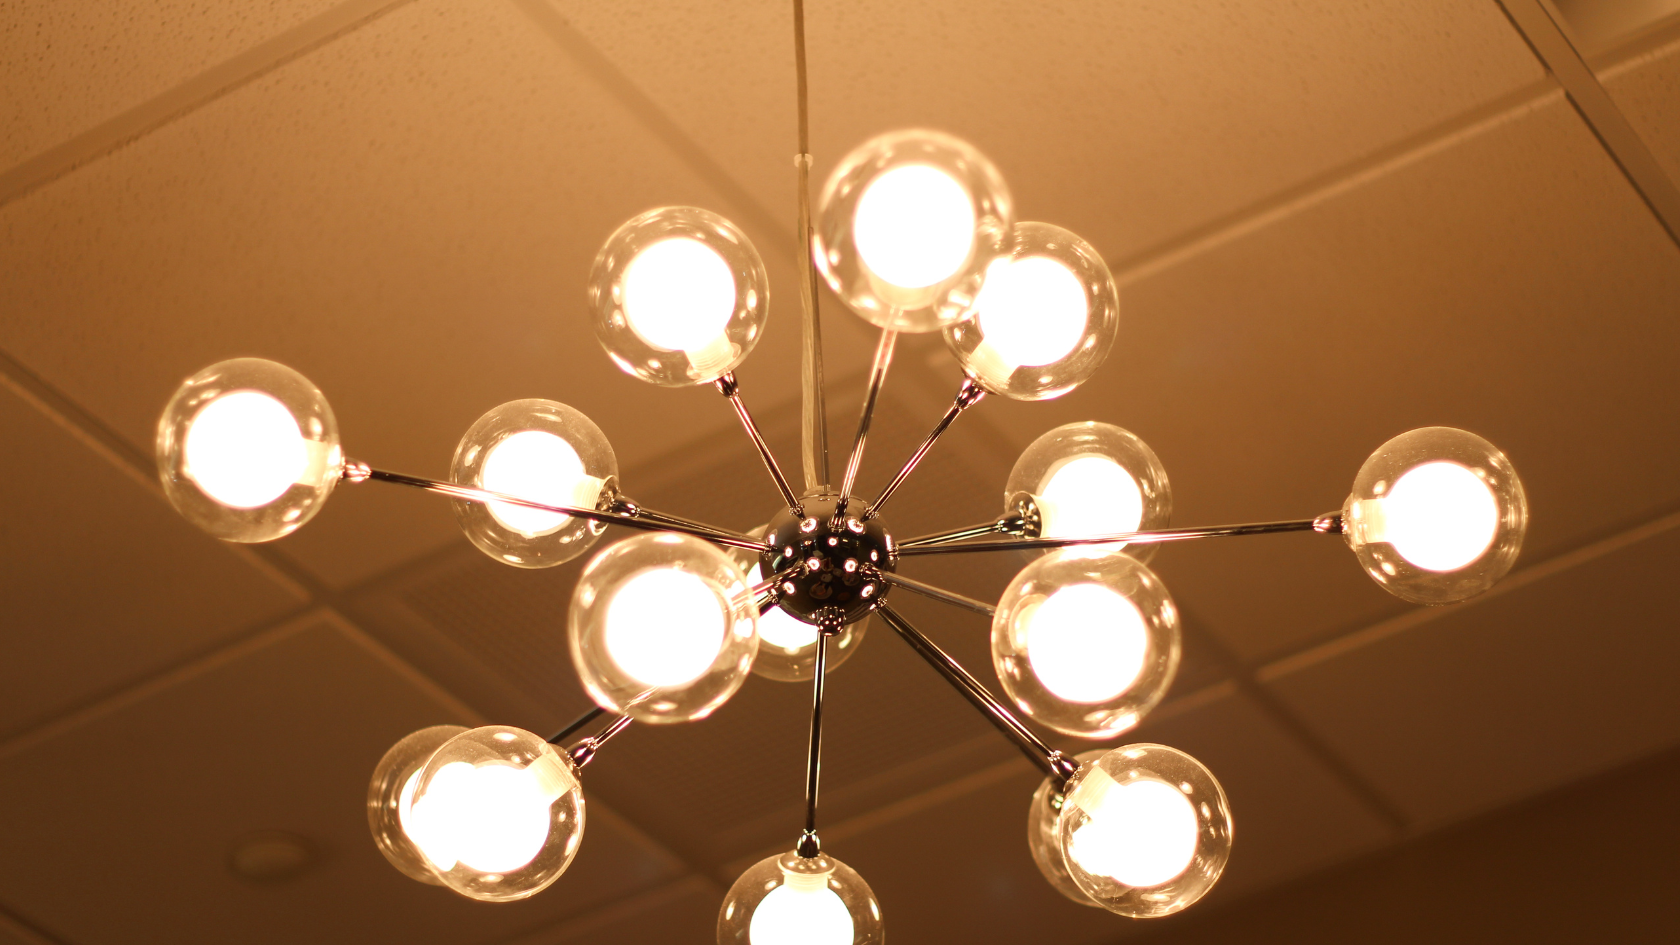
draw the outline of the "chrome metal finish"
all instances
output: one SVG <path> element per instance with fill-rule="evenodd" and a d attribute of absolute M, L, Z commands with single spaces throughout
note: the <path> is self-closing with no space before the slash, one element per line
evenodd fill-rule
<path fill-rule="evenodd" d="M 1024 755 L 1049 776 L 1065 779 L 1072 773 L 1067 770 L 1068 761 L 1040 739 L 956 661 L 906 621 L 889 606 L 883 603 L 877 608 L 882 619 L 943 677 L 990 720 Z"/>
<path fill-rule="evenodd" d="M 1052 549 L 1092 544 L 1104 544 L 1120 541 L 1131 543 L 1156 543 L 1206 538 L 1304 531 L 1325 531 L 1318 527 L 1320 519 L 1286 521 L 1170 530 L 1152 530 L 1075 538 L 1027 538 L 965 542 L 942 545 L 900 546 L 897 553 L 901 556 L 962 553 L 974 551 L 1030 550 Z"/>
<path fill-rule="evenodd" d="M 938 438 L 943 434 L 960 414 L 983 398 L 986 392 L 970 377 L 965 377 L 953 403 L 920 446 L 883 490 L 862 517 L 867 520 L 877 515 L 882 507 L 929 452 Z"/>
<path fill-rule="evenodd" d="M 833 634 L 825 627 L 818 637 L 814 670 L 813 694 L 806 788 L 806 818 L 804 830 L 798 847 L 801 857 L 814 857 L 820 853 L 820 843 L 816 834 L 816 820 L 820 767 L 821 741 L 821 728 L 824 686 L 826 673 L 826 648 L 828 637 Z M 808 848 L 813 852 L 804 852 Z"/>
<path fill-rule="evenodd" d="M 862 460 L 873 413 L 889 367 L 897 335 L 895 331 L 883 329 L 877 346 L 853 446 L 848 461 L 835 510 L 834 523 L 838 524 L 850 501 L 857 474 Z"/>
<path fill-rule="evenodd" d="M 597 706 L 584 713 L 547 740 L 551 744 L 559 744 L 606 713 L 606 709 Z"/>
<path fill-rule="evenodd" d="M 447 482 L 369 468 L 366 480 L 385 482 L 412 487 L 466 501 L 481 502 L 495 501 L 523 507 L 564 514 L 591 521 L 619 525 L 646 531 L 670 531 L 689 534 L 711 542 L 764 553 L 769 548 L 764 542 L 733 535 L 708 526 L 681 525 L 651 521 L 643 509 L 634 517 L 610 511 L 540 503 L 509 495 Z"/>
<path fill-rule="evenodd" d="M 1324 514 L 1315 519 L 1313 525 L 1314 531 L 1327 534 L 1342 534 L 1346 531 L 1343 513 L 1340 509 Z"/>
<path fill-rule="evenodd" d="M 928 545 L 945 544 L 992 534 L 1005 534 L 1028 537 L 1038 537 L 1041 529 L 1041 518 L 1036 503 L 1032 503 L 1029 496 L 1024 506 L 1020 503 L 1015 504 L 1019 512 L 1001 517 L 993 522 L 921 536 L 900 542 L 897 547 L 901 549 Z"/>
<path fill-rule="evenodd" d="M 766 468 L 770 474 L 788 507 L 797 515 L 803 515 L 803 510 L 799 500 L 790 487 L 771 450 L 740 396 L 738 383 L 732 372 L 723 375 L 715 382 L 718 390 L 731 402 L 744 428 L 756 447 Z"/>
<path fill-rule="evenodd" d="M 1042 536 L 1043 516 L 1042 510 L 1034 496 L 1026 492 L 1019 492 L 1007 497 L 1006 505 L 1012 513 L 1004 517 L 1000 522 L 1009 522 L 1011 526 L 1002 530 L 1009 534 L 1029 538 L 1037 538 Z"/>
<path fill-rule="evenodd" d="M 820 626 L 825 608 L 838 610 L 842 624 L 854 622 L 868 613 L 887 590 L 875 574 L 894 569 L 892 540 L 881 520 L 865 523 L 847 515 L 838 527 L 834 527 L 836 496 L 805 496 L 806 516 L 798 517 L 783 511 L 772 518 L 764 536 L 769 549 L 760 555 L 762 573 L 788 574 L 778 586 L 778 604 L 784 612 L 805 623 Z"/>
<path fill-rule="evenodd" d="M 880 572 L 879 577 L 883 582 L 938 600 L 990 617 L 995 615 L 995 606 L 890 572 Z"/>
<path fill-rule="evenodd" d="M 575 765 L 581 768 L 589 763 L 601 746 L 628 726 L 632 721 L 629 716 L 620 716 L 606 728 L 597 734 L 568 749 L 568 753 Z"/>
<path fill-rule="evenodd" d="M 796 233 L 796 261 L 799 267 L 802 310 L 802 393 L 801 438 L 805 493 L 826 493 L 830 490 L 827 422 L 823 384 L 823 365 L 817 268 L 812 257 L 809 176 L 812 160 L 809 143 L 808 92 L 803 0 L 793 0 L 797 99 L 798 151 L 796 157 L 798 218 Z"/>
<path fill-rule="evenodd" d="M 358 461 L 346 460 L 343 464 L 341 470 L 341 479 L 346 482 L 358 483 L 366 481 L 371 475 L 371 469 L 367 464 Z"/>

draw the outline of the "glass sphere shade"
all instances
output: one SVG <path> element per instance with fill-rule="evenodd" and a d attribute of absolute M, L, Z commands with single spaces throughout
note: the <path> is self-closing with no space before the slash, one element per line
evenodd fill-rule
<path fill-rule="evenodd" d="M 1097 907 L 1102 906 L 1085 893 L 1073 879 L 1068 870 L 1060 843 L 1058 828 L 1059 817 L 1065 800 L 1059 778 L 1046 778 L 1032 796 L 1029 808 L 1027 827 L 1029 850 L 1036 866 L 1049 884 L 1067 898 L 1082 905 Z M 1100 759 L 1106 753 L 1106 749 L 1094 749 L 1079 754 L 1074 758 L 1082 764 Z"/>
<path fill-rule="evenodd" d="M 1005 507 L 1014 507 L 1022 496 L 1028 496 L 1040 512 L 1042 538 L 1074 538 L 1165 528 L 1170 517 L 1172 498 L 1166 471 L 1156 454 L 1138 436 L 1111 424 L 1087 421 L 1066 424 L 1042 434 L 1019 456 L 1008 478 L 1005 491 Z M 1093 549 L 1127 548 L 1132 557 L 1147 562 L 1157 550 L 1153 543 L 1117 543 L 1086 547 Z"/>
<path fill-rule="evenodd" d="M 1410 431 L 1385 442 L 1361 467 L 1343 511 L 1344 536 L 1368 574 L 1393 595 L 1418 604 L 1443 604 L 1471 598 L 1489 589 L 1511 569 L 1519 553 L 1529 519 L 1525 491 L 1508 458 L 1492 444 L 1477 435 L 1452 427 L 1429 427 Z"/>
<path fill-rule="evenodd" d="M 647 723 L 678 723 L 706 717 L 740 689 L 758 651 L 757 610 L 744 574 L 728 555 L 700 539 L 673 533 L 647 533 L 621 541 L 597 555 L 581 573 L 570 605 L 568 639 L 573 660 L 584 686 L 600 706 Z"/>
<path fill-rule="evenodd" d="M 991 263 L 975 305 L 974 317 L 946 326 L 943 336 L 966 372 L 988 392 L 1018 400 L 1033 401 L 1060 397 L 1088 379 L 1106 359 L 1118 330 L 1118 293 L 1107 266 L 1093 247 L 1071 232 L 1046 223 L 1022 222 L 1014 226 L 1006 255 Z"/>
<path fill-rule="evenodd" d="M 570 757 L 531 732 L 508 726 L 492 725 L 461 732 L 436 749 L 420 771 L 405 831 L 444 885 L 469 898 L 497 902 L 524 899 L 551 885 L 568 867 L 579 848 L 584 829 L 585 808 L 576 769 Z"/>
<path fill-rule="evenodd" d="M 752 666 L 752 674 L 779 682 L 805 682 L 815 677 L 817 626 L 798 620 L 774 605 L 758 613 L 758 650 Z M 832 671 L 848 660 L 861 643 L 870 622 L 867 617 L 849 624 L 829 639 L 825 655 L 825 672 Z M 758 555 L 744 549 L 731 549 L 727 552 L 743 570 L 749 585 L 755 586 L 764 580 L 761 561 Z M 769 530 L 767 525 L 748 531 L 749 535 L 766 536 Z"/>
<path fill-rule="evenodd" d="M 564 404 L 542 399 L 525 399 L 502 404 L 483 415 L 471 426 L 458 445 L 451 464 L 452 482 L 546 504 L 595 509 L 608 505 L 616 495 L 617 469 L 615 454 L 601 430 L 582 413 Z M 455 514 L 464 533 L 485 555 L 524 569 L 550 567 L 573 559 L 592 546 L 607 526 L 572 516 L 500 502 L 453 501 Z"/>
<path fill-rule="evenodd" d="M 719 945 L 879 945 L 884 939 L 880 907 L 868 885 L 856 872 L 839 860 L 824 854 L 806 859 L 792 852 L 763 859 L 743 873 L 727 892 L 719 913 L 717 937 Z"/>
<path fill-rule="evenodd" d="M 303 375 L 273 361 L 242 357 L 214 364 L 188 378 L 176 391 L 159 419 L 156 447 L 160 478 L 167 498 L 183 517 L 216 538 L 244 543 L 263 542 L 287 535 L 312 518 L 321 508 L 342 474 L 343 458 L 334 414 L 321 392 Z"/>
<path fill-rule="evenodd" d="M 1174 914 L 1199 900 L 1216 883 L 1228 860 L 1232 838 L 1232 818 L 1224 792 L 1207 768 L 1188 754 L 1163 745 L 1136 744 L 1118 748 L 1082 765 L 1068 783 L 1057 830 L 1065 865 L 1078 888 L 1098 904 L 1115 913 L 1139 919 Z"/>
<path fill-rule="evenodd" d="M 1011 700 L 1035 720 L 1065 734 L 1087 738 L 1111 738 L 1131 728 L 1162 699 L 1176 673 L 1182 652 L 1179 615 L 1164 585 L 1147 567 L 1123 552 L 1092 553 L 1086 548 L 1057 550 L 1032 562 L 1011 581 L 997 605 L 991 635 L 992 657 L 1001 684 Z"/>
<path fill-rule="evenodd" d="M 370 831 L 377 847 L 390 863 L 409 877 L 429 884 L 442 885 L 442 881 L 426 857 L 415 844 L 408 833 L 415 791 L 423 768 L 438 748 L 467 729 L 457 725 L 438 725 L 416 731 L 395 743 L 378 762 L 370 780 L 368 795 L 368 818 Z"/>
<path fill-rule="evenodd" d="M 904 332 L 932 332 L 968 317 L 990 265 L 1007 252 L 1006 243 L 1013 220 L 1013 205 L 1002 176 L 982 154 L 962 140 L 937 132 L 917 129 L 891 133 L 871 139 L 848 154 L 830 175 L 819 200 L 819 221 L 812 238 L 813 261 L 830 288 L 859 316 L 885 329 Z"/>
<path fill-rule="evenodd" d="M 710 211 L 691 207 L 664 207 L 633 217 L 611 235 L 594 261 L 588 292 L 598 340 L 619 368 L 650 383 L 672 387 L 710 383 L 744 361 L 762 335 L 768 313 L 768 278 L 761 258 L 748 238 L 728 220 Z"/>

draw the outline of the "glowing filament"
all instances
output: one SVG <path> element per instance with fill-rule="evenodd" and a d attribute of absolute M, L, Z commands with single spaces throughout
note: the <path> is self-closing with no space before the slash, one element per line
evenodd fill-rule
<path fill-rule="evenodd" d="M 188 427 L 183 445 L 185 474 L 214 500 L 228 507 L 248 509 L 264 506 L 283 495 L 307 470 L 310 455 L 297 423 L 290 411 L 274 397 L 252 389 L 226 393 L 201 408 Z"/>
<path fill-rule="evenodd" d="M 1086 583 L 1061 588 L 1036 606 L 1026 610 L 1020 619 L 1025 631 L 1026 651 L 1034 674 L 1054 696 L 1071 702 L 1088 704 L 1106 702 L 1130 688 L 1142 672 L 1149 653 L 1149 636 L 1144 617 L 1129 599 L 1100 584 Z"/>
<path fill-rule="evenodd" d="M 727 262 L 713 249 L 700 241 L 685 236 L 658 241 L 641 250 L 627 266 L 623 277 L 625 314 L 632 331 L 651 346 L 665 350 L 691 352 L 714 346 L 722 337 L 736 306 L 736 282 Z"/>
<path fill-rule="evenodd" d="M 967 261 L 974 242 L 975 216 L 970 194 L 958 182 L 940 170 L 926 165 L 904 165 L 888 170 L 869 183 L 858 202 L 854 217 L 854 241 L 863 264 L 876 276 L 889 284 L 907 289 L 930 286 L 947 279 Z"/>
<path fill-rule="evenodd" d="M 1098 768 L 1087 773 L 1071 800 L 1091 818 L 1073 832 L 1067 855 L 1089 874 L 1107 876 L 1124 885 L 1139 888 L 1159 886 L 1179 877 L 1189 866 L 1196 854 L 1199 830 L 1194 807 L 1180 790 L 1159 780 L 1143 779 L 1121 784 Z"/>
<path fill-rule="evenodd" d="M 692 573 L 671 568 L 657 568 L 641 572 L 618 586 L 608 606 L 603 639 L 610 658 L 631 678 L 647 686 L 664 688 L 685 685 L 706 674 L 723 645 L 728 611 L 721 597 L 706 581 Z"/>

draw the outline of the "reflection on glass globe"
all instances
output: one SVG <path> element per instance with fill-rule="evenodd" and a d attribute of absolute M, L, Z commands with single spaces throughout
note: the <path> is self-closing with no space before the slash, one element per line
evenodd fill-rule
<path fill-rule="evenodd" d="M 1062 425 L 1040 436 L 1018 458 L 1006 483 L 1006 506 L 1011 508 L 1022 494 L 1031 497 L 1042 517 L 1042 537 L 1073 538 L 1165 528 L 1171 513 L 1171 492 L 1165 469 L 1153 451 L 1137 436 L 1112 424 L 1088 421 Z M 1147 543 L 1130 546 L 1132 556 L 1147 562 L 1154 554 L 1156 545 Z M 1114 549 L 1128 547 L 1122 542 L 1089 548 Z"/>
<path fill-rule="evenodd" d="M 1148 568 L 1122 551 L 1093 555 L 1086 548 L 1057 550 L 1029 564 L 1008 585 L 997 606 L 991 637 L 993 662 L 1005 692 L 1026 714 L 1060 732 L 1086 738 L 1110 738 L 1131 728 L 1162 699 L 1176 672 L 1182 651 L 1178 613 L 1165 587 Z"/>
<path fill-rule="evenodd" d="M 647 533 L 621 541 L 597 555 L 581 573 L 570 607 L 568 637 L 573 661 L 586 688 L 600 706 L 648 723 L 675 723 L 704 718 L 725 702 L 743 683 L 758 650 L 757 613 L 745 575 L 728 555 L 700 539 L 673 533 Z"/>
<path fill-rule="evenodd" d="M 1058 833 L 1058 821 L 1065 800 L 1059 778 L 1046 778 L 1032 796 L 1027 823 L 1029 850 L 1036 866 L 1049 884 L 1067 898 L 1082 905 L 1097 907 L 1101 904 L 1090 898 L 1074 881 L 1068 871 Z M 1074 758 L 1082 764 L 1100 759 L 1107 751 L 1103 749 L 1095 749 L 1079 754 Z"/>
<path fill-rule="evenodd" d="M 419 730 L 398 741 L 379 761 L 370 780 L 368 795 L 368 814 L 369 828 L 377 847 L 390 863 L 410 878 L 436 885 L 443 885 L 441 880 L 409 835 L 414 797 L 422 769 L 438 748 L 467 729 L 457 725 L 438 725 Z"/>
<path fill-rule="evenodd" d="M 835 858 L 823 855 L 805 859 L 792 852 L 763 859 L 743 873 L 728 891 L 719 914 L 717 938 L 719 945 L 878 945 L 884 940 L 880 907 L 868 885 L 854 870 Z"/>
<path fill-rule="evenodd" d="M 1392 594 L 1414 603 L 1441 604 L 1464 600 L 1488 590 L 1511 569 L 1520 551 L 1528 520 L 1527 496 L 1507 457 L 1483 438 L 1452 427 L 1427 427 L 1401 434 L 1381 446 L 1361 467 L 1343 511 L 1345 537 L 1369 575 Z"/>
<path fill-rule="evenodd" d="M 753 675 L 781 682 L 804 682 L 814 678 L 818 632 L 815 626 L 796 619 L 778 607 L 772 606 L 759 614 L 758 623 L 759 646 L 752 667 Z M 825 654 L 825 672 L 832 671 L 849 659 L 861 643 L 870 620 L 865 616 L 829 639 Z M 746 575 L 748 584 L 754 587 L 764 579 L 758 554 L 743 549 L 729 549 L 728 553 Z M 769 526 L 761 526 L 746 533 L 755 536 L 766 536 Z"/>
<path fill-rule="evenodd" d="M 317 513 L 340 478 L 343 461 L 334 414 L 321 392 L 303 375 L 275 362 L 251 357 L 218 362 L 187 379 L 172 397 L 159 420 L 156 447 L 161 481 L 167 498 L 186 519 L 215 537 L 236 542 L 265 542 L 291 533 Z"/>
<path fill-rule="evenodd" d="M 666 207 L 642 213 L 625 223 L 609 238 L 595 260 L 588 289 L 597 337 L 615 363 L 628 373 L 657 385 L 679 387 L 711 382 L 743 362 L 761 336 L 768 313 L 768 277 L 756 249 L 740 230 L 718 214 L 694 207 Z"/>
<path fill-rule="evenodd" d="M 989 266 L 1007 252 L 1005 243 L 1013 221 L 1012 203 L 1002 177 L 985 157 L 961 139 L 928 130 L 905 130 L 873 138 L 846 155 L 830 176 L 820 198 L 820 221 L 813 235 L 813 260 L 832 290 L 860 316 L 882 328 L 906 332 L 931 332 L 968 317 Z"/>
<path fill-rule="evenodd" d="M 1209 771 L 1197 760 L 1176 749 L 1152 743 L 1120 747 L 1081 767 L 1066 786 L 1066 797 L 1057 828 L 1065 865 L 1078 888 L 1105 909 L 1134 918 L 1157 917 L 1179 912 L 1201 898 L 1216 883 L 1228 860 L 1232 838 L 1232 820 L 1225 793 Z"/>
<path fill-rule="evenodd" d="M 595 509 L 612 500 L 616 488 L 617 464 L 612 448 L 599 428 L 580 412 L 564 404 L 539 398 L 504 403 L 480 417 L 458 443 L 450 469 L 453 482 L 546 504 Z M 455 514 L 466 536 L 484 553 L 502 562 L 525 568 L 551 567 L 577 557 L 596 541 L 606 526 L 567 515 L 500 502 L 486 502 L 454 501 Z"/>
<path fill-rule="evenodd" d="M 421 769 L 404 829 L 443 884 L 463 895 L 483 901 L 512 901 L 530 896 L 549 886 L 565 871 L 578 850 L 584 830 L 584 802 L 576 769 L 569 756 L 533 733 L 509 726 L 486 726 L 459 733 L 439 747 Z"/>
<path fill-rule="evenodd" d="M 1089 378 L 1107 357 L 1118 329 L 1118 294 L 1108 268 L 1094 248 L 1073 233 L 1043 222 L 1016 223 L 1009 244 L 1009 254 L 991 263 L 976 304 L 974 317 L 946 327 L 945 339 L 968 374 L 990 393 L 1027 401 L 1051 399 L 1067 393 Z"/>

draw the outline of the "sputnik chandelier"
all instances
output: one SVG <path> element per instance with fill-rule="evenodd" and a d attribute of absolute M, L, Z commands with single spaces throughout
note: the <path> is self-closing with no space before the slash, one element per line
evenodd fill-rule
<path fill-rule="evenodd" d="M 615 363 L 642 381 L 669 387 L 711 384 L 731 403 L 781 496 L 765 526 L 745 535 L 639 506 L 622 492 L 612 446 L 584 413 L 553 400 L 519 400 L 491 409 L 464 434 L 446 482 L 405 476 L 344 457 L 329 403 L 307 378 L 273 361 L 243 358 L 211 365 L 184 382 L 161 417 L 156 448 L 166 495 L 185 518 L 225 541 L 264 542 L 289 534 L 315 515 L 338 483 L 387 482 L 450 496 L 462 531 L 483 553 L 518 568 L 551 568 L 583 555 L 611 524 L 643 532 L 605 548 L 582 569 L 566 619 L 569 649 L 581 682 L 598 706 L 549 739 L 512 726 L 433 726 L 404 737 L 375 767 L 367 810 L 376 845 L 402 873 L 485 902 L 524 899 L 556 881 L 578 852 L 586 818 L 579 771 L 630 721 L 665 725 L 707 718 L 753 674 L 813 686 L 804 829 L 791 850 L 750 867 L 727 893 L 718 918 L 719 943 L 844 945 L 882 942 L 882 909 L 862 877 L 820 847 L 816 827 L 824 675 L 855 651 L 875 614 L 1047 775 L 1028 805 L 1029 850 L 1047 881 L 1071 900 L 1135 918 L 1170 915 L 1199 900 L 1221 876 L 1232 844 L 1232 816 L 1218 780 L 1192 756 L 1160 744 L 1135 744 L 1071 755 L 1049 747 L 1016 713 L 1073 738 L 1109 740 L 1134 727 L 1165 695 L 1180 661 L 1180 618 L 1169 593 L 1145 563 L 1160 542 L 1298 531 L 1342 536 L 1370 577 L 1396 596 L 1424 605 L 1459 601 L 1484 591 L 1512 568 L 1527 525 L 1525 492 L 1506 457 L 1480 436 L 1443 426 L 1414 430 L 1386 442 L 1363 464 L 1341 509 L 1306 520 L 1168 530 L 1171 496 L 1165 469 L 1139 437 L 1105 422 L 1068 423 L 1033 441 L 1010 471 L 999 517 L 971 527 L 900 540 L 883 514 L 894 494 L 956 417 L 989 394 L 1029 401 L 1058 397 L 1091 377 L 1118 332 L 1118 293 L 1100 254 L 1074 234 L 1045 223 L 1017 222 L 1004 179 L 980 152 L 950 135 L 910 129 L 869 140 L 842 160 L 823 188 L 814 225 L 809 211 L 802 12 L 795 2 L 800 98 L 799 212 L 803 313 L 803 489 L 793 489 L 754 423 L 733 373 L 763 334 L 770 296 L 765 269 L 750 240 L 726 219 L 700 208 L 668 207 L 640 214 L 614 232 L 596 258 L 587 291 L 597 337 Z M 898 333 L 940 331 L 966 375 L 952 405 L 897 474 L 868 502 L 854 487 Z M 829 478 L 816 281 L 819 276 L 852 311 L 881 329 L 856 432 L 837 488 Z M 1007 703 L 933 643 L 888 602 L 896 590 L 990 615 L 993 664 Z M 907 558 L 1013 549 L 1043 553 L 1014 577 L 994 607 L 897 573 Z"/>

